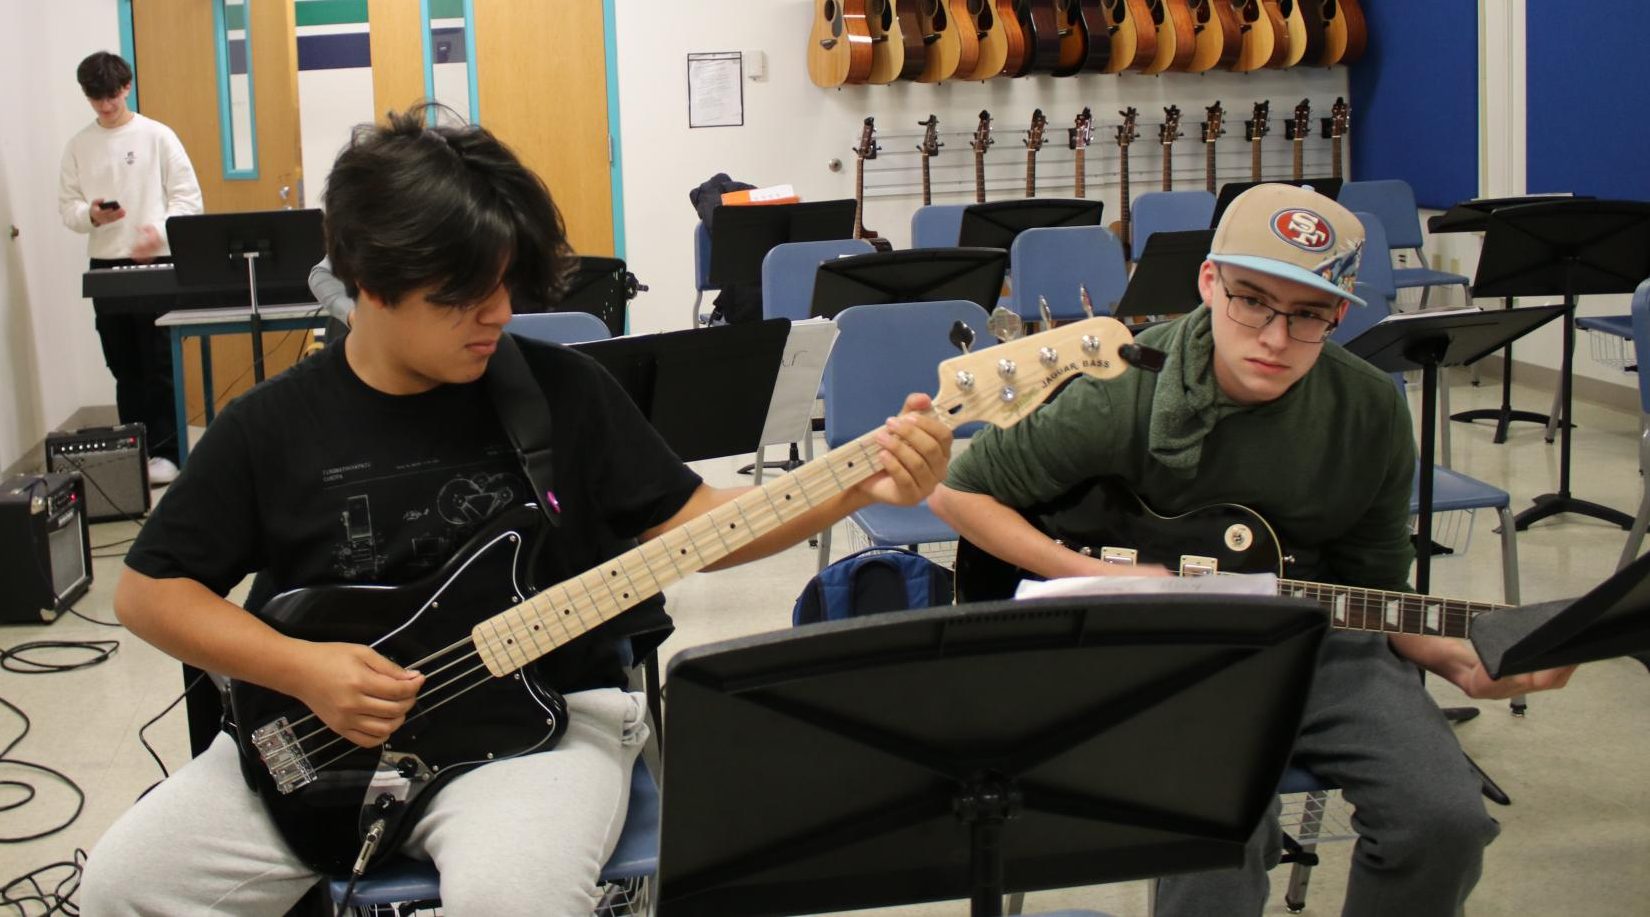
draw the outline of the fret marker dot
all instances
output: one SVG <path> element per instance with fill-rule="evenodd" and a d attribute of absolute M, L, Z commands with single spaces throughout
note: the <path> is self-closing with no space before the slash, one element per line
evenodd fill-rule
<path fill-rule="evenodd" d="M 735 523 L 730 523 L 728 527 L 731 531 L 737 528 L 737 524 Z"/>
<path fill-rule="evenodd" d="M 784 495 L 784 499 L 788 501 L 792 499 L 792 495 L 788 494 Z"/>
<path fill-rule="evenodd" d="M 629 593 L 625 593 L 621 595 L 623 599 L 628 599 L 629 597 Z"/>
<path fill-rule="evenodd" d="M 571 609 L 564 609 L 564 616 L 572 614 L 571 613 Z"/>
<path fill-rule="evenodd" d="M 684 548 L 680 550 L 681 555 L 686 556 L 687 552 L 685 548 Z"/>

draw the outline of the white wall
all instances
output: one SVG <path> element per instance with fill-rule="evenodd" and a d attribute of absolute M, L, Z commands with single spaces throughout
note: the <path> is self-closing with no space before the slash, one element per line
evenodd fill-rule
<path fill-rule="evenodd" d="M 64 228 L 57 215 L 56 196 L 61 152 L 70 136 L 94 118 L 74 79 L 74 68 L 83 57 L 96 50 L 120 51 L 115 5 L 105 0 L 59 0 L 51 4 L 7 4 L 5 29 L 0 30 L 0 123 L 8 127 L 0 132 L 0 244 L 6 245 L 4 283 L 0 285 L 0 361 L 0 383 L 8 388 L 0 412 L 0 467 L 11 463 L 82 406 L 113 403 L 113 383 L 104 366 L 89 302 L 79 296 L 80 276 L 86 264 L 86 238 Z M 16 241 L 4 239 L 12 224 L 21 231 Z"/>
<path fill-rule="evenodd" d="M 1131 149 L 1132 194 L 1157 188 L 1161 159 L 1156 139 L 1165 104 L 1181 107 L 1184 136 L 1175 150 L 1177 187 L 1202 187 L 1203 161 L 1197 133 L 1206 106 L 1220 99 L 1227 110 L 1228 133 L 1220 146 L 1220 180 L 1248 180 L 1250 160 L 1242 125 L 1254 102 L 1269 98 L 1274 120 L 1264 148 L 1266 175 L 1288 174 L 1290 156 L 1281 121 L 1304 96 L 1311 99 L 1315 121 L 1346 88 L 1345 69 L 1193 74 L 1051 77 L 930 85 L 908 83 L 821 90 L 806 75 L 804 51 L 814 5 L 806 0 L 704 0 L 691 4 L 618 4 L 616 24 L 624 167 L 626 253 L 631 269 L 652 289 L 633 302 L 632 327 L 643 332 L 687 327 L 693 294 L 692 235 L 697 218 L 686 192 L 718 171 L 758 185 L 791 183 L 806 201 L 852 197 L 855 147 L 864 117 L 874 115 L 885 152 L 867 167 L 866 225 L 901 246 L 908 244 L 910 214 L 921 203 L 917 192 L 916 122 L 937 114 L 945 148 L 934 162 L 937 181 L 956 171 L 965 190 L 935 197 L 936 202 L 972 201 L 972 157 L 967 141 L 982 107 L 992 112 L 996 142 L 987 158 L 991 199 L 1023 196 L 1024 137 L 1033 108 L 1042 107 L 1049 123 L 1046 149 L 1039 159 L 1038 194 L 1069 196 L 1073 178 L 1065 132 L 1082 106 L 1092 106 L 1096 125 L 1095 145 L 1088 151 L 1089 197 L 1106 200 L 1106 222 L 1117 218 L 1115 126 L 1125 102 L 1140 109 L 1140 138 Z M 687 123 L 687 56 L 688 52 L 764 51 L 769 67 L 765 82 L 744 81 L 744 127 L 689 129 Z M 1306 143 L 1306 172 L 1327 174 L 1327 141 Z M 883 182 L 903 183 L 908 191 L 884 194 Z M 841 160 L 841 171 L 827 170 L 831 159 Z"/>

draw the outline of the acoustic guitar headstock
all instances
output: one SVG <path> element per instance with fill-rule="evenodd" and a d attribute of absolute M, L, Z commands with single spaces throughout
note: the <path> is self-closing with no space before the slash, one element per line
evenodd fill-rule
<path fill-rule="evenodd" d="M 1202 126 L 1202 141 L 1208 143 L 1215 142 L 1225 133 L 1224 124 L 1224 110 L 1218 99 L 1214 104 L 1206 108 L 1206 119 Z"/>
<path fill-rule="evenodd" d="M 940 148 L 944 145 L 938 138 L 937 126 L 938 122 L 937 116 L 931 113 L 927 120 L 918 122 L 918 125 L 925 128 L 924 136 L 918 147 L 919 152 L 925 156 L 934 156 L 938 155 Z"/>
<path fill-rule="evenodd" d="M 874 117 L 867 116 L 864 120 L 860 140 L 854 152 L 862 160 L 876 159 L 881 147 L 876 143 Z"/>
<path fill-rule="evenodd" d="M 1246 124 L 1246 139 L 1251 142 L 1256 142 L 1262 139 L 1269 131 L 1269 100 L 1254 103 L 1251 120 Z"/>
<path fill-rule="evenodd" d="M 1123 119 L 1122 123 L 1116 127 L 1116 136 L 1118 147 L 1128 147 L 1137 137 L 1137 122 L 1138 114 L 1137 109 L 1132 106 L 1119 112 Z"/>
<path fill-rule="evenodd" d="M 971 146 L 974 152 L 983 154 L 994 141 L 991 135 L 991 116 L 987 110 L 980 110 L 977 127 L 972 137 Z"/>
<path fill-rule="evenodd" d="M 1043 147 L 1046 119 L 1041 109 L 1037 108 L 1033 113 L 1025 142 L 1028 152 L 1037 152 Z"/>

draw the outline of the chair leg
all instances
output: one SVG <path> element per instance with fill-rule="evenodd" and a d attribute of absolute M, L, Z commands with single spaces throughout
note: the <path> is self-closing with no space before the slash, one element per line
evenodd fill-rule
<path fill-rule="evenodd" d="M 692 314 L 689 327 L 690 330 L 700 327 L 702 320 L 700 313 L 700 308 L 703 297 L 703 290 L 697 291 L 692 308 Z"/>
<path fill-rule="evenodd" d="M 1324 812 L 1327 804 L 1327 793 L 1321 790 L 1309 792 L 1305 801 L 1302 819 L 1297 841 L 1305 858 L 1292 864 L 1288 885 L 1285 894 L 1286 909 L 1291 913 L 1300 913 L 1305 907 L 1305 901 L 1316 850 L 1316 839 L 1320 835 Z"/>
<path fill-rule="evenodd" d="M 1019 915 L 1023 913 L 1024 900 L 1025 896 L 1023 892 L 1016 892 L 1006 896 L 1003 912 L 1006 915 Z"/>
<path fill-rule="evenodd" d="M 818 562 L 818 570 L 823 571 L 830 561 L 830 555 L 833 526 L 828 526 L 819 533 Z"/>
<path fill-rule="evenodd" d="M 1504 602 L 1514 606 L 1521 604 L 1521 596 L 1516 543 L 1516 529 L 1513 516 L 1509 507 L 1499 507 L 1497 510 L 1500 521 L 1500 532 L 1502 552 Z M 1514 716 L 1524 716 L 1527 711 L 1527 700 L 1525 695 L 1518 695 L 1509 701 L 1510 710 Z"/>
<path fill-rule="evenodd" d="M 1627 538 L 1617 569 L 1622 569 L 1635 560 L 1647 530 L 1650 526 L 1650 483 L 1643 483 L 1643 494 L 1636 516 Z M 1650 417 L 1640 424 L 1642 428 L 1640 444 L 1640 470 L 1643 481 L 1650 482 L 1650 478 L 1645 477 L 1650 465 Z"/>
<path fill-rule="evenodd" d="M 765 467 L 765 446 L 759 446 L 756 452 L 755 459 L 752 471 L 752 478 L 753 486 L 761 486 L 763 482 L 764 471 Z"/>

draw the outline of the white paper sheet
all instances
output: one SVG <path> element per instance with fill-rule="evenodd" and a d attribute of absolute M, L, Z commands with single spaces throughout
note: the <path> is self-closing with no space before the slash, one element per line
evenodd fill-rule
<path fill-rule="evenodd" d="M 688 108 L 690 128 L 726 126 L 741 126 L 743 122 L 742 78 L 743 64 L 741 52 L 688 53 Z"/>

